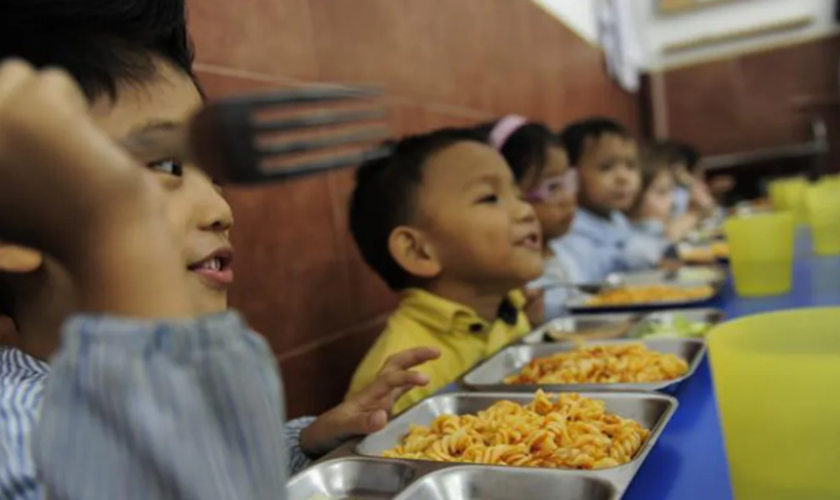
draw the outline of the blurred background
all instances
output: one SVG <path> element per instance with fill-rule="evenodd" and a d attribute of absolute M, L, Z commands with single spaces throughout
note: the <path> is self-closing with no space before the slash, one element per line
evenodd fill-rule
<path fill-rule="evenodd" d="M 209 97 L 316 82 L 380 83 L 386 86 L 393 130 L 399 135 L 490 120 L 508 113 L 518 113 L 559 128 L 571 120 L 596 115 L 615 117 L 644 138 L 672 138 L 697 146 L 711 177 L 722 177 L 728 204 L 760 195 L 768 177 L 799 174 L 812 175 L 840 169 L 837 146 L 840 135 L 838 70 L 840 47 L 836 0 L 240 0 L 189 0 L 191 26 L 197 50 L 197 72 Z M 352 169 L 311 177 L 268 188 L 227 191 L 236 216 L 237 280 L 232 302 L 272 344 L 286 380 L 290 415 L 316 414 L 341 400 L 354 368 L 378 334 L 397 300 L 359 258 L 347 232 L 346 200 L 353 181 Z"/>

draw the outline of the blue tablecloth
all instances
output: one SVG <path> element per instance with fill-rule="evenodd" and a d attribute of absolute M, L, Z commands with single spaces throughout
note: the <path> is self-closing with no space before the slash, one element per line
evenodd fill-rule
<path fill-rule="evenodd" d="M 732 498 L 724 449 L 707 359 L 701 365 L 694 376 L 681 387 L 677 395 L 680 407 L 647 459 L 625 495 L 625 500 L 727 500 Z M 752 314 L 785 309 L 819 306 L 840 306 L 840 257 L 822 258 L 812 257 L 807 236 L 799 235 L 797 246 L 797 258 L 794 270 L 794 284 L 792 292 L 786 296 L 762 299 L 744 299 L 736 296 L 730 282 L 714 305 L 724 310 L 730 319 Z"/>

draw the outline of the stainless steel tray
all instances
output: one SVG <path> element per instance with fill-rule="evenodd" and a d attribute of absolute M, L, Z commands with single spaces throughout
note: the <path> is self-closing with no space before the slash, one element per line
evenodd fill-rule
<path fill-rule="evenodd" d="M 308 500 L 320 495 L 336 499 L 351 497 L 359 500 L 392 499 L 423 473 L 416 465 L 408 462 L 381 459 L 377 460 L 350 457 L 323 461 L 307 469 L 290 480 L 287 486 L 287 500 Z"/>
<path fill-rule="evenodd" d="M 693 309 L 675 309 L 657 312 L 639 313 L 616 313 L 572 315 L 554 320 L 523 337 L 520 343 L 527 344 L 538 344 L 563 342 L 551 338 L 546 334 L 553 328 L 568 332 L 579 332 L 585 338 L 585 331 L 607 328 L 623 323 L 640 314 L 644 315 L 640 322 L 628 331 L 622 338 L 636 339 L 654 323 L 665 325 L 672 324 L 677 317 L 683 317 L 692 322 L 704 322 L 713 326 L 723 321 L 725 316 L 721 310 L 712 308 L 695 308 Z"/>
<path fill-rule="evenodd" d="M 650 340 L 598 340 L 590 344 L 609 344 L 633 342 L 641 342 L 651 349 L 659 352 L 675 354 L 685 359 L 689 366 L 688 372 L 680 378 L 667 381 L 643 383 L 519 385 L 503 384 L 504 378 L 518 372 L 533 359 L 548 357 L 559 352 L 568 352 L 576 347 L 574 343 L 560 343 L 533 345 L 518 345 L 507 347 L 466 374 L 460 381 L 460 385 L 472 391 L 479 391 L 527 392 L 532 393 L 538 389 L 554 392 L 607 391 L 661 391 L 674 393 L 681 382 L 689 378 L 695 371 L 705 353 L 705 341 L 692 339 L 654 339 Z"/>
<path fill-rule="evenodd" d="M 716 265 L 704 265 L 702 266 L 686 266 L 673 273 L 662 270 L 638 271 L 611 274 L 606 281 L 610 283 L 618 283 L 628 285 L 675 284 L 706 284 L 713 285 L 724 282 L 727 275 L 724 267 Z"/>
<path fill-rule="evenodd" d="M 546 333 L 552 328 L 569 332 L 580 332 L 610 327 L 627 321 L 637 315 L 633 313 L 617 313 L 613 314 L 590 314 L 572 315 L 565 317 L 556 319 L 522 338 L 521 343 L 536 344 L 555 341 L 546 338 Z"/>
<path fill-rule="evenodd" d="M 678 407 L 677 399 L 664 395 L 651 393 L 580 393 L 584 396 L 604 401 L 607 411 L 626 418 L 632 418 L 652 432 L 632 461 L 617 467 L 592 471 L 568 469 L 536 469 L 450 463 L 394 460 L 394 463 L 414 467 L 421 474 L 413 485 L 398 498 L 424 498 L 428 491 L 439 491 L 435 486 L 451 483 L 440 495 L 470 491 L 476 495 L 488 491 L 499 491 L 493 485 L 500 481 L 515 481 L 516 489 L 504 491 L 524 492 L 528 484 L 551 485 L 549 490 L 534 490 L 536 498 L 558 498 L 581 499 L 620 498 Z M 396 446 L 407 433 L 410 425 L 429 425 L 436 417 L 446 414 L 474 414 L 503 399 L 527 405 L 533 398 L 533 394 L 511 393 L 455 393 L 430 398 L 419 403 L 391 422 L 382 430 L 365 438 L 353 448 L 345 448 L 344 454 L 380 457 L 383 452 Z M 526 498 L 530 495 L 518 494 L 511 497 L 498 496 L 430 497 L 435 498 Z M 482 471 L 478 473 L 436 475 L 438 470 Z M 607 480 L 614 490 L 600 488 L 597 484 Z M 570 493 L 569 497 L 557 496 L 568 488 Z M 581 492 L 592 496 L 574 496 Z M 307 500 L 292 496 L 291 500 Z M 585 481 L 586 477 L 597 481 Z"/>
<path fill-rule="evenodd" d="M 537 500 L 611 500 L 620 498 L 618 491 L 610 482 L 592 475 L 573 472 L 533 469 L 517 469 L 494 467 L 471 466 L 467 465 L 444 469 L 430 474 L 422 478 L 396 499 L 400 500 L 502 500 L 520 499 Z"/>
<path fill-rule="evenodd" d="M 722 322 L 726 318 L 722 310 L 711 308 L 672 310 L 657 312 L 649 314 L 635 327 L 628 332 L 626 338 L 636 339 L 653 324 L 664 325 L 672 325 L 676 319 L 681 317 L 691 322 L 704 323 L 709 324 L 710 328 Z"/>
<path fill-rule="evenodd" d="M 711 289 L 709 293 L 699 298 L 694 299 L 676 300 L 666 300 L 643 303 L 631 304 L 601 305 L 589 305 L 588 300 L 592 297 L 584 294 L 577 295 L 567 299 L 566 306 L 570 312 L 575 313 L 618 312 L 647 311 L 660 309 L 679 308 L 685 308 L 704 304 L 716 297 L 722 290 L 724 281 L 712 283 L 679 283 L 667 282 L 659 283 L 677 288 L 688 289 L 704 285 L 709 285 Z"/>

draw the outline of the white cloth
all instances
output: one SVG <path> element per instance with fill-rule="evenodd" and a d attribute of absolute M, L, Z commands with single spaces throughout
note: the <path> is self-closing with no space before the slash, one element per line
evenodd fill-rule
<path fill-rule="evenodd" d="M 645 54 L 640 40 L 639 31 L 633 12 L 632 2 L 637 0 L 603 0 L 600 6 L 598 18 L 599 36 L 599 41 L 605 54 L 608 73 L 617 81 L 622 88 L 630 92 L 637 92 L 640 87 L 640 74 L 645 65 Z"/>

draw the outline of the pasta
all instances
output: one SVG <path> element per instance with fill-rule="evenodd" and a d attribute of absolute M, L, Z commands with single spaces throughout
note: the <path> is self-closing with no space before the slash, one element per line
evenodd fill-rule
<path fill-rule="evenodd" d="M 689 366 L 684 359 L 672 354 L 665 354 L 649 350 L 642 342 L 633 342 L 607 345 L 579 346 L 571 351 L 558 353 L 550 357 L 535 359 L 523 368 L 520 373 L 506 378 L 504 382 L 508 384 L 547 384 L 608 383 L 639 383 L 672 380 L 686 374 Z"/>
<path fill-rule="evenodd" d="M 383 457 L 409 459 L 515 466 L 583 469 L 602 469 L 627 463 L 633 458 L 650 434 L 636 421 L 606 413 L 604 403 L 572 393 L 561 394 L 555 399 L 553 395 L 538 390 L 531 404 L 523 405 L 509 401 L 500 401 L 474 415 L 443 415 L 436 418 L 430 426 L 412 426 L 400 445 L 384 453 Z"/>
<path fill-rule="evenodd" d="M 587 306 L 608 306 L 642 304 L 657 302 L 703 299 L 711 297 L 714 293 L 713 288 L 707 285 L 692 287 L 678 287 L 663 285 L 638 285 L 634 286 L 627 286 L 606 290 L 587 300 Z"/>

